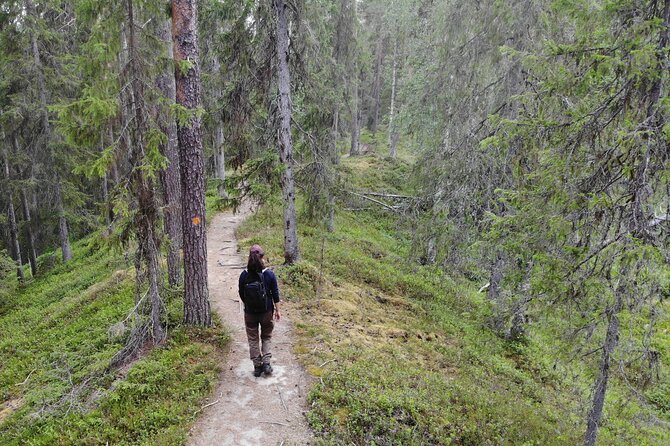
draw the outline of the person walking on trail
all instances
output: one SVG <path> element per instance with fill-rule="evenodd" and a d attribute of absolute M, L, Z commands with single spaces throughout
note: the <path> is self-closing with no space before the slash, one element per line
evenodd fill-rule
<path fill-rule="evenodd" d="M 240 275 L 239 282 L 239 294 L 245 308 L 244 317 L 246 330 L 249 346 L 250 356 L 254 366 L 254 376 L 259 377 L 263 374 L 268 375 L 272 374 L 271 357 L 271 339 L 274 326 L 274 319 L 279 321 L 281 317 L 279 305 L 280 298 L 276 275 L 264 265 L 264 252 L 261 246 L 253 245 L 250 249 L 247 267 Z M 261 346 L 259 346 L 259 326 Z"/>

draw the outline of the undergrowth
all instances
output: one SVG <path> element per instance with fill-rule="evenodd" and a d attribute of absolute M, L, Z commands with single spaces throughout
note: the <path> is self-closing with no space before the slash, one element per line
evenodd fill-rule
<path fill-rule="evenodd" d="M 487 328 L 489 306 L 477 289 L 482 285 L 410 260 L 412 233 L 400 217 L 375 209 L 336 212 L 335 232 L 327 232 L 322 226 L 303 221 L 298 222 L 302 261 L 292 266 L 282 266 L 281 207 L 267 205 L 238 229 L 243 247 L 257 242 L 265 247 L 266 255 L 281 279 L 284 297 L 293 312 L 299 340 L 295 350 L 316 382 L 310 394 L 308 418 L 322 445 L 395 445 L 561 445 L 582 443 L 587 398 L 594 374 L 586 363 L 566 360 L 560 336 L 538 325 L 523 343 L 500 339 Z M 611 386 L 599 443 L 611 445 L 655 445 L 670 442 L 669 419 L 633 397 L 627 387 L 616 379 Z M 374 156 L 343 158 L 340 172 L 346 186 L 360 190 L 410 193 L 407 177 L 410 168 L 405 162 Z M 667 389 L 656 394 L 659 408 L 667 408 Z M 664 348 L 660 348 L 666 358 L 670 339 L 666 329 Z M 343 208 L 357 207 L 345 202 Z"/>
<path fill-rule="evenodd" d="M 96 235 L 74 244 L 75 259 L 65 264 L 58 264 L 24 286 L 17 285 L 13 274 L 3 279 L 0 306 L 0 445 L 180 445 L 185 442 L 187 430 L 216 380 L 226 335 L 217 329 L 188 329 L 180 325 L 182 317 L 181 292 L 166 290 L 163 294 L 168 310 L 167 320 L 169 336 L 166 344 L 154 349 L 140 360 L 116 370 L 109 370 L 110 359 L 123 345 L 126 336 L 112 333 L 109 328 L 124 320 L 134 305 L 134 271 L 122 254 L 97 243 Z M 47 255 L 40 260 L 45 262 L 53 256 Z"/>

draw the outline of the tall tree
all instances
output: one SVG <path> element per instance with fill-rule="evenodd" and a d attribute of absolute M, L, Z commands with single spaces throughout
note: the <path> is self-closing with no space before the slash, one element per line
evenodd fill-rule
<path fill-rule="evenodd" d="M 8 204 L 7 215 L 9 230 L 11 253 L 13 259 L 16 263 L 16 271 L 19 282 L 23 283 L 25 279 L 22 263 L 21 248 L 20 249 L 19 235 L 14 204 L 14 195 L 11 190 L 12 186 L 11 181 L 10 169 L 8 151 L 6 147 L 5 147 L 2 153 L 3 157 L 5 183 L 8 190 L 7 197 Z M 8 142 L 2 141 L 6 144 Z"/>
<path fill-rule="evenodd" d="M 146 123 L 148 111 L 145 102 L 144 87 L 139 48 L 139 42 L 136 33 L 136 27 L 135 10 L 133 0 L 127 0 L 126 4 L 128 21 L 128 52 L 129 58 L 127 71 L 132 93 L 132 102 L 133 118 L 130 122 L 131 128 L 130 137 L 131 141 L 129 157 L 132 168 L 130 177 L 131 187 L 137 203 L 136 213 L 134 219 L 138 242 L 137 264 L 141 264 L 141 269 L 147 277 L 150 308 L 150 318 L 154 345 L 161 342 L 165 339 L 165 331 L 161 322 L 162 304 L 160 296 L 161 279 L 159 262 L 160 238 L 157 232 L 158 210 L 153 181 L 147 172 L 147 159 L 149 159 L 146 140 L 148 128 Z M 142 273 L 138 271 L 138 277 Z"/>
<path fill-rule="evenodd" d="M 398 41 L 395 37 L 393 46 L 392 69 L 391 94 L 391 102 L 389 116 L 389 155 L 392 159 L 396 157 L 399 134 L 397 127 L 396 106 L 397 85 L 398 75 Z"/>
<path fill-rule="evenodd" d="M 291 135 L 291 101 L 290 88 L 288 28 L 284 0 L 274 0 L 276 15 L 276 46 L 279 99 L 279 106 L 280 124 L 278 137 L 279 141 L 279 156 L 283 167 L 282 178 L 282 194 L 284 202 L 284 259 L 287 264 L 291 264 L 299 260 L 299 252 L 297 230 L 297 221 L 295 205 L 295 187 L 293 175 L 293 151 Z"/>
<path fill-rule="evenodd" d="M 184 266 L 184 318 L 186 323 L 197 325 L 211 325 L 210 303 L 208 297 L 206 232 L 205 221 L 205 173 L 204 158 L 199 111 L 200 103 L 200 75 L 197 25 L 197 2 L 193 0 L 172 0 L 172 32 L 174 48 L 176 88 L 176 102 L 182 109 L 177 123 L 182 187 L 182 215 Z"/>
<path fill-rule="evenodd" d="M 161 186 L 163 195 L 165 232 L 168 238 L 167 255 L 168 279 L 170 286 L 175 286 L 181 283 L 181 276 L 182 266 L 180 252 L 182 245 L 182 198 L 177 128 L 173 115 L 168 112 L 166 107 L 159 107 L 157 112 L 159 125 L 165 137 L 160 147 L 162 155 L 167 159 L 167 165 L 160 173 Z M 175 83 L 173 46 L 171 32 L 171 20 L 162 20 L 158 27 L 158 36 L 164 47 L 168 63 L 164 64 L 157 78 L 157 86 L 164 99 L 170 105 L 175 103 L 176 88 Z"/>
<path fill-rule="evenodd" d="M 72 259 L 72 251 L 69 238 L 69 230 L 64 207 L 62 188 L 62 181 L 60 173 L 55 167 L 52 143 L 51 139 L 52 135 L 48 112 L 47 89 L 41 57 L 36 26 L 38 19 L 32 0 L 25 0 L 25 5 L 26 13 L 31 25 L 29 28 L 31 43 L 31 48 L 36 76 L 39 102 L 39 108 L 41 127 L 40 143 L 46 155 L 48 166 L 50 166 L 55 194 L 56 209 L 58 213 L 59 225 L 59 236 L 64 263 Z"/>
<path fill-rule="evenodd" d="M 351 73 L 349 73 L 351 85 L 351 95 L 350 99 L 351 117 L 351 133 L 350 156 L 355 156 L 360 155 L 360 123 L 361 119 L 359 83 L 360 85 L 360 75 L 358 61 L 358 49 L 357 51 L 358 42 L 357 38 L 358 26 L 357 1 L 353 0 L 349 7 L 353 9 L 352 20 L 352 25 L 353 45 L 351 49 L 353 52 L 351 59 Z"/>

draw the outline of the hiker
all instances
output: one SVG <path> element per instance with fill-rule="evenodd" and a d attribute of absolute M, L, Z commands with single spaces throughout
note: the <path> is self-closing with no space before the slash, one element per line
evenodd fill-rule
<path fill-rule="evenodd" d="M 271 339 L 274 326 L 273 316 L 278 322 L 281 317 L 279 305 L 280 299 L 276 276 L 272 271 L 264 266 L 264 252 L 261 246 L 255 244 L 250 249 L 247 267 L 240 275 L 239 282 L 239 295 L 245 307 L 245 323 L 249 346 L 250 356 L 254 366 L 254 376 L 258 378 L 262 374 L 268 375 L 272 374 L 271 357 Z M 259 349 L 259 325 L 261 345 Z"/>

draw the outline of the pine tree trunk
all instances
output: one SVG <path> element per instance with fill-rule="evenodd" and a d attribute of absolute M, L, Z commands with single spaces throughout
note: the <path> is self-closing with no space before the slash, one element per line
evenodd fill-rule
<path fill-rule="evenodd" d="M 224 198 L 227 197 L 225 186 L 225 180 L 226 176 L 225 171 L 225 163 L 224 140 L 224 133 L 223 124 L 220 120 L 216 125 L 214 146 L 215 156 L 216 178 L 220 180 L 220 183 L 218 189 L 219 196 Z"/>
<path fill-rule="evenodd" d="M 168 238 L 167 255 L 168 281 L 170 286 L 175 287 L 181 283 L 181 274 L 182 268 L 180 252 L 182 244 L 182 234 L 181 183 L 177 128 L 175 120 L 168 112 L 160 110 L 158 119 L 161 130 L 166 135 L 166 142 L 159 148 L 168 161 L 168 166 L 160 172 L 160 179 L 163 193 L 164 215 L 164 230 Z M 162 95 L 172 104 L 175 102 L 176 89 L 172 63 L 161 72 L 157 80 L 157 86 Z M 160 24 L 159 38 L 166 45 L 168 60 L 173 61 L 173 47 L 171 35 L 171 23 L 169 20 Z"/>
<path fill-rule="evenodd" d="M 51 131 L 48 117 L 48 113 L 46 91 L 47 91 L 36 32 L 33 30 L 31 33 L 31 48 L 33 56 L 33 60 L 37 76 L 38 92 L 40 104 L 40 114 L 42 129 L 43 130 L 42 141 L 48 155 L 48 161 L 54 166 L 54 158 L 51 147 L 49 147 Z M 56 182 L 55 187 L 56 209 L 59 216 L 59 234 L 63 259 L 64 263 L 72 259 L 72 252 L 69 240 L 69 233 L 64 208 L 61 190 L 60 177 L 57 173 L 53 173 Z M 27 15 L 36 18 L 34 6 L 31 0 L 26 0 L 25 3 Z"/>
<path fill-rule="evenodd" d="M 389 118 L 389 155 L 391 158 L 395 158 L 397 154 L 397 145 L 398 137 L 396 127 L 395 106 L 397 82 L 397 60 L 398 56 L 397 40 L 394 43 L 393 59 L 392 78 L 391 104 Z"/>
<path fill-rule="evenodd" d="M 197 13 L 197 4 L 195 0 L 172 0 L 172 26 L 175 62 L 176 94 L 177 104 L 194 113 L 187 125 L 178 125 L 178 134 L 182 188 L 182 215 L 184 258 L 184 317 L 187 324 L 211 326 L 210 304 L 208 299 L 206 238 L 205 217 L 205 182 L 204 159 L 200 119 L 194 112 L 200 105 L 200 69 L 198 64 Z"/>
<path fill-rule="evenodd" d="M 291 115 L 290 76 L 288 62 L 288 31 L 284 0 L 274 0 L 277 19 L 276 51 L 278 59 L 278 85 L 280 98 L 280 107 L 279 152 L 280 160 L 284 168 L 282 175 L 282 193 L 284 201 L 284 256 L 286 264 L 291 264 L 299 260 L 299 253 L 297 231 L 297 222 L 295 206 L 295 188 L 293 174 L 293 167 L 291 129 Z"/>
<path fill-rule="evenodd" d="M 8 203 L 8 222 L 12 257 L 17 266 L 17 277 L 20 283 L 24 283 L 25 279 L 24 272 L 22 266 L 22 260 L 19 240 L 19 236 L 13 200 L 13 196 L 10 183 L 11 179 L 10 176 L 9 159 L 7 154 L 7 150 L 3 150 L 3 156 L 5 179 L 7 183 L 9 191 L 7 195 Z"/>

